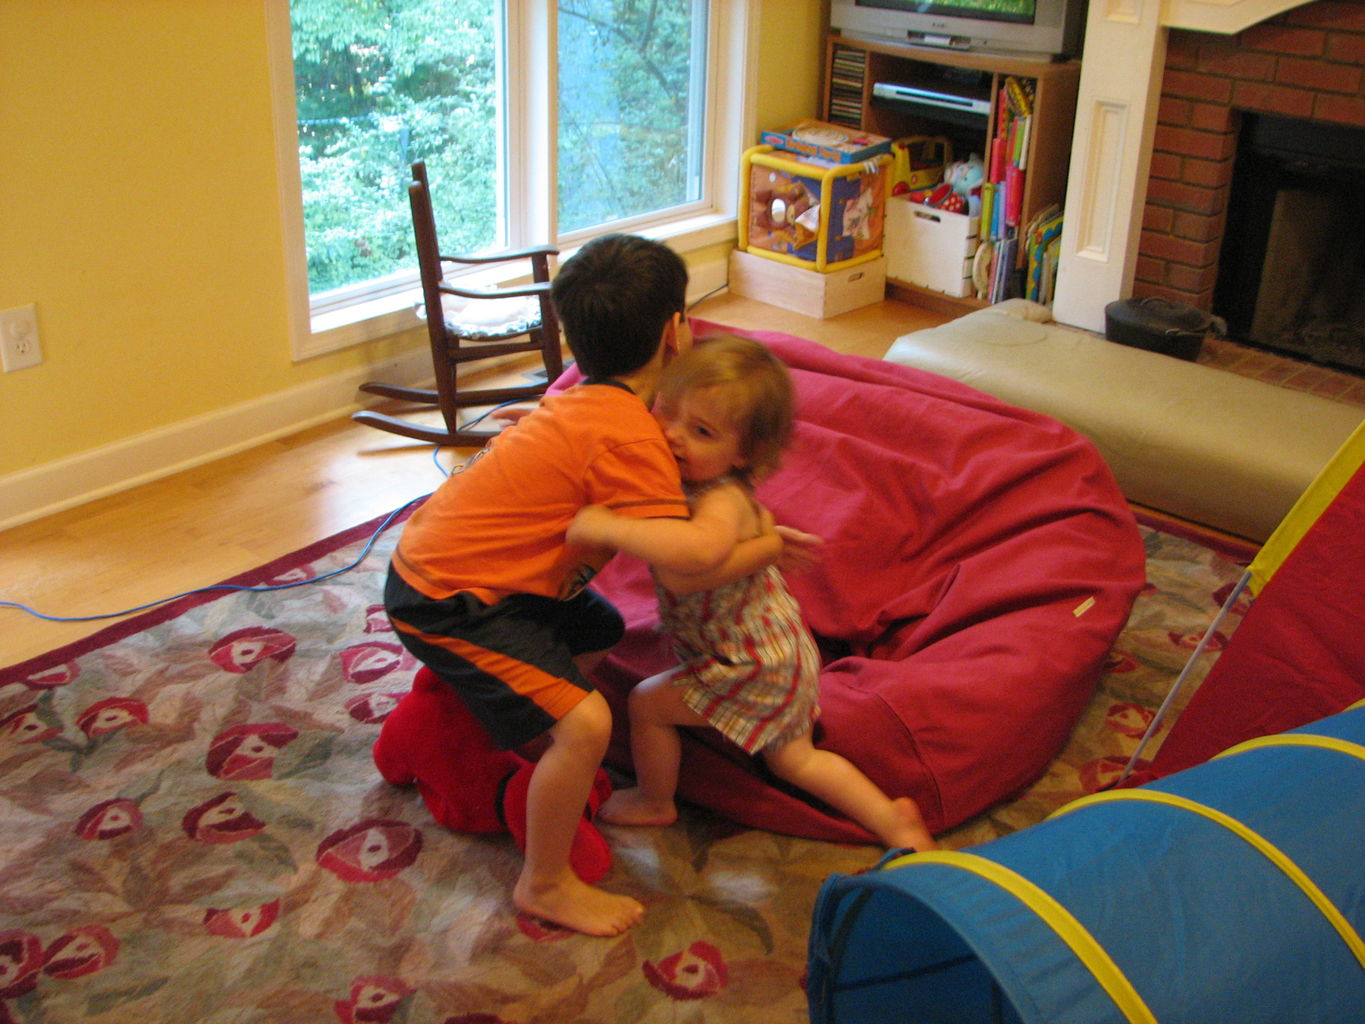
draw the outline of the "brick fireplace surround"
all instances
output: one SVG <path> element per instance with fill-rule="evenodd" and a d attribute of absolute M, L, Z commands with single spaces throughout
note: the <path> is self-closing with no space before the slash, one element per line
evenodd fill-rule
<path fill-rule="evenodd" d="M 1054 317 L 1063 323 L 1102 333 L 1106 303 L 1134 295 L 1162 295 L 1208 310 L 1215 282 L 1240 120 L 1244 112 L 1296 117 L 1365 128 L 1365 0 L 1090 0 Z"/>
<path fill-rule="evenodd" d="M 1170 31 L 1133 288 L 1134 296 L 1158 295 L 1206 310 L 1212 309 L 1241 112 L 1273 114 L 1365 128 L 1365 0 L 1315 0 L 1231 36 L 1184 30 Z"/>

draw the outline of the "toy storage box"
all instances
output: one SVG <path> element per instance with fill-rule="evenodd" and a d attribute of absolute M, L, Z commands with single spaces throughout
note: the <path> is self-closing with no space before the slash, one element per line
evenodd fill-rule
<path fill-rule="evenodd" d="M 791 310 L 816 319 L 828 318 L 882 300 L 885 294 L 887 259 L 882 257 L 822 273 L 736 249 L 730 256 L 729 288 L 735 294 Z"/>
<path fill-rule="evenodd" d="M 955 297 L 964 297 L 973 294 L 972 265 L 978 243 L 978 219 L 963 213 L 953 213 L 911 202 L 904 198 L 892 196 L 887 203 L 885 249 L 887 261 L 887 274 L 890 278 L 934 290 Z"/>
<path fill-rule="evenodd" d="M 807 118 L 782 129 L 761 132 L 760 142 L 796 155 L 828 163 L 858 163 L 892 151 L 891 138 L 835 124 Z"/>
<path fill-rule="evenodd" d="M 744 153 L 742 176 L 744 194 L 739 227 L 739 247 L 750 253 L 822 272 L 881 257 L 890 157 L 885 155 L 857 164 L 829 164 L 803 160 L 765 144 L 754 147 Z"/>

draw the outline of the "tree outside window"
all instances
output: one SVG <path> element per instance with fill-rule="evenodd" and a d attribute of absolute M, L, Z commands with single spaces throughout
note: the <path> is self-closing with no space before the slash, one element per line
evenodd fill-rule
<path fill-rule="evenodd" d="M 507 108 L 507 63 L 501 50 L 503 5 L 523 0 L 290 0 L 309 291 L 314 294 L 352 286 L 409 269 L 415 265 L 406 187 L 413 160 L 427 163 L 443 249 L 470 252 L 546 239 L 507 239 L 505 210 L 526 197 L 504 194 L 499 168 L 522 156 L 498 152 L 508 134 L 498 122 Z M 702 106 L 706 21 L 704 0 L 561 0 L 558 6 L 557 163 L 559 190 L 556 206 L 561 234 L 589 229 L 694 201 L 701 196 Z"/>
<path fill-rule="evenodd" d="M 571 232 L 698 200 L 701 193 L 700 172 L 705 90 L 697 79 L 706 66 L 697 42 L 706 38 L 706 4 L 692 0 L 563 0 L 559 5 L 559 138 L 558 142 L 559 212 L 560 232 Z"/>

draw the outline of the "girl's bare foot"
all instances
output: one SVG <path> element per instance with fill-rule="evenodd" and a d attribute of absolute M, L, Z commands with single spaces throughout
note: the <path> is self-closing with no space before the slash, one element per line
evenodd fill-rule
<path fill-rule="evenodd" d="M 669 826 L 676 822 L 678 815 L 676 804 L 672 801 L 661 802 L 648 800 L 638 787 L 615 791 L 603 804 L 597 814 L 599 820 L 612 824 L 638 826 Z"/>
<path fill-rule="evenodd" d="M 582 882 L 571 870 L 567 870 L 552 884 L 537 885 L 523 874 L 513 891 L 513 903 L 524 913 L 588 935 L 599 936 L 614 936 L 622 933 L 637 923 L 644 914 L 644 907 L 633 898 L 610 893 Z"/>
<path fill-rule="evenodd" d="M 885 835 L 879 836 L 889 848 L 906 848 L 921 852 L 936 849 L 937 844 L 927 829 L 915 801 L 907 796 L 892 801 L 892 806 L 895 813 L 895 822 Z"/>

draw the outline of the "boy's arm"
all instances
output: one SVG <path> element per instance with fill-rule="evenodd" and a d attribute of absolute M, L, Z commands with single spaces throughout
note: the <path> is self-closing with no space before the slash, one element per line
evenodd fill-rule
<path fill-rule="evenodd" d="M 777 561 L 783 550 L 783 540 L 776 532 L 770 531 L 736 544 L 723 562 L 712 571 L 697 573 L 680 573 L 656 569 L 661 584 L 674 594 L 684 595 L 714 589 L 751 575 Z"/>
<path fill-rule="evenodd" d="M 592 547 L 607 547 L 639 557 L 659 571 L 685 574 L 708 573 L 720 566 L 731 553 L 738 542 L 739 518 L 723 505 L 708 503 L 690 518 L 634 518 L 618 516 L 603 506 L 587 506 L 580 510 L 568 529 L 566 540 L 571 544 Z"/>
<path fill-rule="evenodd" d="M 777 525 L 767 507 L 758 506 L 760 514 L 759 535 L 738 543 L 724 562 L 710 573 L 688 574 L 658 572 L 660 582 L 673 593 L 683 595 L 715 589 L 751 575 L 774 563 L 785 573 L 803 572 L 812 568 L 818 560 L 822 538 L 789 526 Z"/>
<path fill-rule="evenodd" d="M 808 533 L 790 526 L 776 525 L 775 530 L 782 540 L 782 547 L 777 566 L 785 573 L 796 573 L 808 571 L 819 561 L 819 555 L 823 540 L 820 536 Z"/>

